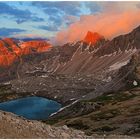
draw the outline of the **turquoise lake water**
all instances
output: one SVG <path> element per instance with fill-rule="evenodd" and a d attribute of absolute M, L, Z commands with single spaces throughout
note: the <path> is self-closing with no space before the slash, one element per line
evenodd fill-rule
<path fill-rule="evenodd" d="M 0 110 L 11 112 L 18 115 L 22 116 L 28 119 L 35 120 L 46 120 L 51 114 L 56 112 L 61 108 L 61 104 L 60 104 L 55 101 L 40 97 L 25 97 L 27 98 L 22 98 L 14 100 L 1 103 L 0 104 Z"/>

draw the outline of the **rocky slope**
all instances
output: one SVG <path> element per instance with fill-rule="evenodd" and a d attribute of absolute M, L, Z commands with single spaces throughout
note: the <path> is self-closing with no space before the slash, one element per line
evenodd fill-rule
<path fill-rule="evenodd" d="M 68 109 L 67 110 L 67 114 L 65 111 L 65 114 L 56 117 L 47 121 L 47 123 L 55 124 L 57 126 L 66 125 L 73 128 L 85 131 L 86 135 L 95 135 L 93 134 L 106 135 L 114 134 L 121 135 L 128 135 L 130 136 L 139 138 L 140 136 L 140 109 L 139 105 L 140 99 L 140 88 L 132 88 L 134 89 L 124 91 L 108 93 L 102 95 L 102 96 L 88 100 L 85 100 L 81 101 L 77 104 Z M 70 112 L 72 108 L 73 112 Z"/>
<path fill-rule="evenodd" d="M 33 53 L 24 56 L 7 69 L 2 68 L 0 69 L 1 79 L 4 79 L 0 86 L 0 102 L 25 96 L 40 96 L 52 99 L 62 103 L 62 108 L 55 114 L 51 116 L 47 122 L 52 124 L 59 125 L 65 124 L 71 127 L 82 130 L 91 135 L 95 134 L 106 135 L 116 134 L 123 135 L 131 135 L 139 138 L 139 92 L 140 94 L 139 86 L 140 82 L 139 65 L 140 56 L 139 52 L 140 40 L 140 26 L 128 34 L 119 36 L 110 41 L 105 39 L 100 34 L 88 32 L 84 40 L 76 42 L 68 43 L 62 46 L 52 47 L 50 50 L 41 52 L 33 41 L 27 44 L 22 42 L 22 48 L 24 48 L 24 44 L 29 47 L 31 44 Z M 34 53 L 35 50 L 41 53 Z M 6 79 L 9 83 L 4 83 Z M 37 43 L 39 47 L 41 43 Z M 28 48 L 24 53 L 28 52 Z M 7 77 L 4 75 L 7 74 Z"/>
<path fill-rule="evenodd" d="M 119 79 L 115 85 L 115 86 L 120 85 L 119 88 L 119 92 L 115 89 L 116 87 L 112 89 L 109 83 L 109 88 L 100 91 L 96 97 L 94 92 L 98 92 L 96 90 L 88 94 L 83 98 L 74 103 L 60 111 L 55 115 L 50 117 L 47 123 L 55 124 L 56 126 L 63 125 L 67 125 L 71 127 L 85 131 L 86 133 L 90 135 L 97 134 L 103 135 L 104 134 L 108 135 L 112 134 L 116 134 L 127 135 L 140 138 L 140 109 L 139 105 L 140 99 L 140 62 L 139 64 L 140 57 L 140 53 L 138 52 L 132 57 L 130 61 L 127 65 L 122 67 L 118 72 L 117 78 L 112 79 L 111 83 L 118 78 L 120 78 Z M 101 92 L 102 94 L 99 93 Z"/>
<path fill-rule="evenodd" d="M 92 138 L 90 137 L 85 135 L 84 132 L 70 128 L 69 128 L 66 126 L 56 127 L 48 125 L 45 124 L 37 121 L 33 121 L 27 120 L 23 118 L 18 117 L 11 113 L 1 112 L 0 113 L 0 138 L 9 138 L 14 139 L 14 138 L 18 139 L 27 138 L 41 138 L 39 139 L 48 138 L 52 138 L 50 139 L 57 138 L 63 138 L 67 139 L 72 138 Z"/>
<path fill-rule="evenodd" d="M 105 44 L 103 48 L 102 46 L 102 49 L 98 50 L 95 55 L 102 56 L 109 55 L 115 53 L 113 54 L 118 54 L 123 52 L 127 52 L 131 50 L 131 51 L 137 49 L 139 49 L 140 39 L 139 40 L 140 36 L 140 26 L 138 26 L 138 27 L 134 29 L 129 33 L 125 35 L 121 35 L 117 37 L 116 37 L 112 40 Z"/>
<path fill-rule="evenodd" d="M 65 125 L 60 127 L 56 127 L 49 125 L 44 124 L 46 123 L 42 123 L 37 121 L 33 121 L 27 120 L 23 118 L 14 115 L 14 114 L 0 111 L 0 138 L 4 138 L 4 139 L 8 138 L 13 139 L 26 139 L 26 138 L 30 139 L 34 138 L 35 139 L 39 138 L 42 139 L 63 139 L 78 139 L 97 138 L 133 138 L 126 135 L 125 136 L 121 135 L 111 135 L 107 136 L 105 135 L 99 136 L 101 135 L 96 134 L 93 136 L 89 136 L 85 135 L 85 133 L 79 130 L 69 128 Z"/>
<path fill-rule="evenodd" d="M 102 36 L 96 33 L 93 33 L 89 32 L 82 41 L 68 43 L 62 46 L 53 47 L 46 55 L 47 56 L 43 58 L 39 64 L 35 64 L 36 66 L 34 67 L 30 66 L 27 62 L 25 63 L 26 67 L 26 69 L 22 68 L 24 67 L 24 63 L 23 62 L 19 69 L 24 69 L 24 74 L 27 71 L 34 71 L 35 67 L 40 68 L 40 71 L 42 71 L 53 74 L 59 74 L 74 75 L 78 73 L 78 74 L 85 75 L 91 75 L 99 72 L 104 73 L 108 71 L 112 72 L 117 70 L 122 66 L 127 64 L 133 54 L 139 50 L 139 46 L 140 42 L 139 40 L 140 32 L 140 27 L 138 27 L 128 34 L 119 36 L 110 41 L 109 40 L 105 40 Z M 22 77 L 23 72 L 18 71 L 19 74 L 22 73 L 21 75 Z"/>

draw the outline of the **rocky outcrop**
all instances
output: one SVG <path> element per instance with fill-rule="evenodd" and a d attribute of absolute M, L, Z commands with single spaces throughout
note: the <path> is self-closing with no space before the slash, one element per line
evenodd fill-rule
<path fill-rule="evenodd" d="M 87 43 L 90 43 L 94 45 L 98 42 L 105 39 L 104 38 L 104 37 L 98 33 L 96 32 L 93 33 L 93 32 L 88 31 L 86 36 L 85 37 L 83 41 Z"/>
<path fill-rule="evenodd" d="M 85 138 L 92 138 L 90 137 L 85 135 L 84 132 L 70 128 L 69 128 L 66 126 L 56 127 L 48 125 L 45 124 L 37 121 L 33 121 L 27 120 L 23 118 L 18 117 L 11 113 L 3 112 L 0 111 L 0 137 L 3 138 L 10 138 L 12 139 L 17 138 L 15 139 L 30 138 L 49 138 L 53 139 L 54 138 L 62 138 L 69 139 L 76 138 L 80 139 Z"/>
<path fill-rule="evenodd" d="M 126 75 L 124 79 L 123 80 L 124 84 L 125 83 L 126 88 L 130 88 L 135 87 L 140 85 L 140 53 L 138 50 L 138 52 L 134 54 L 130 60 L 130 62 L 128 64 L 124 66 L 119 70 L 120 78 L 125 75 Z"/>
<path fill-rule="evenodd" d="M 26 55 L 34 53 L 39 53 L 48 51 L 48 50 L 51 46 L 47 41 L 41 40 L 40 41 L 38 40 L 24 42 L 15 40 L 11 38 L 5 38 L 0 40 L 0 67 L 6 67 L 13 64 L 16 60 L 17 59 L 18 59 L 24 55 Z"/>
<path fill-rule="evenodd" d="M 116 37 L 110 41 L 105 44 L 102 48 L 97 51 L 95 55 L 102 56 L 111 54 L 115 53 L 126 52 L 129 50 L 138 49 L 140 49 L 140 26 L 139 26 L 133 30 L 129 33 L 125 35 L 121 35 L 117 37 Z"/>

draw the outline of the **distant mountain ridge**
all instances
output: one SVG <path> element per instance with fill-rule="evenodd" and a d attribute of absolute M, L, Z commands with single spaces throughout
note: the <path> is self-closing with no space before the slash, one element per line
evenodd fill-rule
<path fill-rule="evenodd" d="M 82 74 L 94 74 L 95 72 L 109 70 L 116 70 L 120 67 L 128 62 L 131 57 L 136 51 L 140 49 L 139 47 L 140 45 L 140 26 L 125 35 L 122 35 L 115 38 L 110 41 L 105 39 L 102 35 L 100 35 L 97 33 L 88 32 L 84 39 L 80 41 L 66 44 L 65 45 L 54 48 L 53 47 L 52 55 L 53 56 L 46 60 L 45 59 L 44 64 L 45 62 L 49 63 L 46 66 L 46 71 L 50 72 L 51 73 L 68 74 L 73 75 L 77 73 Z M 94 41 L 95 35 L 98 38 L 96 42 L 92 43 L 93 39 Z M 85 39 L 87 39 L 88 40 L 86 43 Z M 58 52 L 56 53 L 58 54 L 54 53 L 53 52 Z M 89 40 L 87 38 L 89 37 Z"/>
<path fill-rule="evenodd" d="M 119 53 L 120 51 L 124 51 L 122 52 L 135 49 L 140 49 L 140 26 L 138 26 L 138 27 L 134 29 L 129 33 L 124 35 L 119 35 L 121 36 L 116 37 L 110 41 L 105 44 L 102 48 L 103 49 L 97 50 L 99 51 L 95 54 L 99 56 L 108 55 L 112 53 L 116 53 L 114 52 Z"/>
<path fill-rule="evenodd" d="M 26 41 L 24 42 L 19 40 L 15 40 L 11 38 L 4 38 L 0 40 L 0 66 L 8 66 L 12 64 L 16 58 L 22 56 L 22 55 L 26 55 L 34 53 L 39 53 L 47 51 L 51 46 L 47 41 L 43 40 L 38 40 Z"/>
<path fill-rule="evenodd" d="M 23 77 L 27 74 L 25 73 L 30 73 L 34 71 L 40 71 L 49 73 L 54 74 L 69 74 L 67 75 L 83 74 L 85 75 L 99 73 L 97 72 L 115 71 L 128 62 L 133 54 L 139 50 L 140 42 L 140 26 L 127 34 L 116 37 L 110 41 L 105 39 L 103 36 L 98 33 L 87 32 L 86 36 L 80 41 L 75 42 L 67 43 L 61 46 L 56 46 L 52 47 L 48 42 L 43 40 L 39 41 L 33 40 L 35 41 L 24 41 L 26 42 L 20 41 L 7 40 L 5 41 L 1 40 L 0 45 L 1 55 L 0 53 L 1 61 L 4 60 L 7 62 L 0 63 L 1 65 L 9 64 L 8 72 L 8 76 L 10 76 L 11 71 L 15 72 L 15 77 L 17 74 Z M 22 64 L 20 59 L 16 59 L 18 54 L 22 57 Z M 1 75 L 2 73 L 6 74 L 1 66 Z M 15 62 L 10 67 L 10 62 Z M 7 61 L 6 54 L 10 59 Z"/>

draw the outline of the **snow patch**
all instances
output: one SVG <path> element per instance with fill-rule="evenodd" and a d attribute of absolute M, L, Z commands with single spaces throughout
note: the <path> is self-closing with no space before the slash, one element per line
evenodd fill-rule
<path fill-rule="evenodd" d="M 100 58 L 109 57 L 113 55 L 115 53 L 111 53 L 111 54 L 104 55 L 98 58 Z"/>
<path fill-rule="evenodd" d="M 45 78 L 49 76 L 46 74 L 44 75 L 39 76 L 43 78 Z"/>
<path fill-rule="evenodd" d="M 57 70 L 60 66 L 60 65 L 59 63 L 55 69 L 54 69 L 53 73 L 57 71 Z"/>
<path fill-rule="evenodd" d="M 3 85 L 7 85 L 11 84 L 10 81 L 8 82 L 3 83 Z"/>
<path fill-rule="evenodd" d="M 127 64 L 128 64 L 129 60 L 122 62 L 118 62 L 110 66 L 109 71 L 116 70 Z"/>
<path fill-rule="evenodd" d="M 76 99 L 77 98 L 72 98 L 70 99 L 71 101 Z"/>
<path fill-rule="evenodd" d="M 137 49 L 136 48 L 132 48 L 128 50 L 126 48 L 125 53 L 133 53 L 137 52 Z"/>
<path fill-rule="evenodd" d="M 70 61 L 72 61 L 75 55 L 78 53 L 79 49 L 81 49 L 81 47 L 82 43 L 73 54 Z"/>
<path fill-rule="evenodd" d="M 137 86 L 138 85 L 137 81 L 134 80 L 133 83 L 134 86 Z"/>
<path fill-rule="evenodd" d="M 110 82 L 112 79 L 110 75 L 108 78 L 102 80 L 105 82 Z"/>
<path fill-rule="evenodd" d="M 57 97 L 58 96 L 53 97 L 56 99 Z"/>
<path fill-rule="evenodd" d="M 90 53 L 95 53 L 101 48 L 97 48 L 95 49 Z"/>
<path fill-rule="evenodd" d="M 57 112 L 51 114 L 50 116 L 52 116 L 58 113 L 59 112 L 60 112 L 66 108 L 67 108 L 79 101 L 80 100 L 77 100 L 68 105 L 59 109 Z"/>
<path fill-rule="evenodd" d="M 91 46 L 91 42 L 90 42 L 85 50 L 89 50 L 90 46 Z"/>

